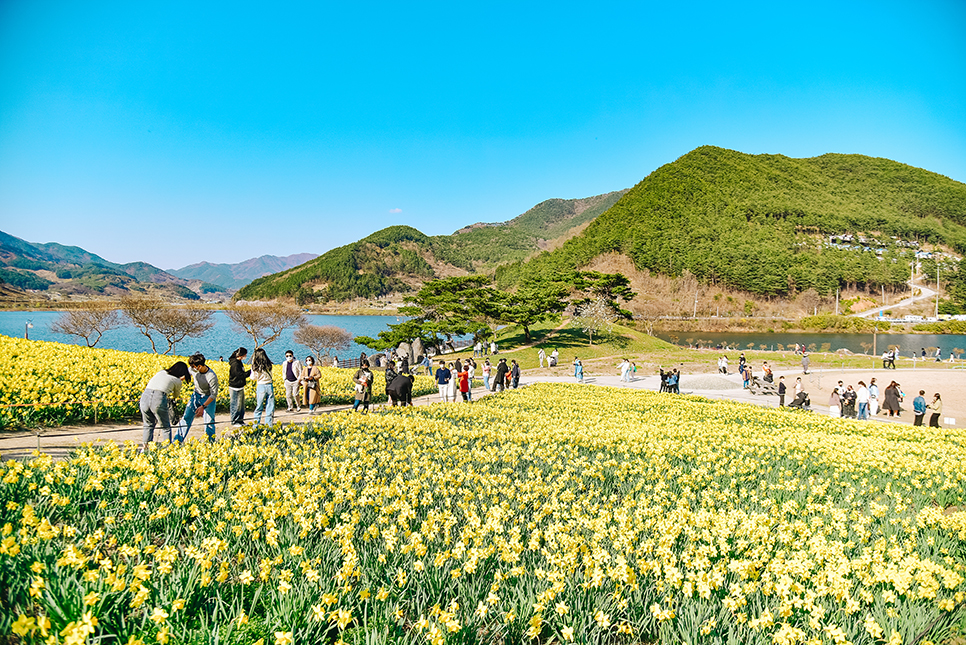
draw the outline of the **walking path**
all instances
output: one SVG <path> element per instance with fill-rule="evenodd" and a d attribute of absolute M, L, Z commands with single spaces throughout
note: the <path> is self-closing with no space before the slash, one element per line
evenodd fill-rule
<path fill-rule="evenodd" d="M 792 370 L 775 372 L 775 381 L 782 374 L 791 393 L 796 377 L 802 376 L 805 391 L 809 393 L 813 412 L 828 414 L 828 402 L 832 387 L 841 379 L 846 385 L 876 377 L 882 392 L 892 379 L 899 381 L 906 395 L 904 406 L 908 410 L 895 420 L 877 415 L 876 421 L 912 423 L 912 400 L 920 390 L 925 390 L 929 402 L 934 392 L 942 392 L 944 401 L 943 427 L 966 428 L 966 400 L 953 395 L 966 391 L 966 370 L 906 369 L 893 370 L 834 370 L 814 372 L 807 375 Z M 27 431 L 0 433 L 0 459 L 19 459 L 27 457 L 37 449 L 56 458 L 64 458 L 72 450 L 83 444 L 96 441 L 140 442 L 142 438 L 141 424 L 116 423 L 91 426 L 69 426 Z M 683 374 L 680 385 L 681 394 L 692 394 L 711 399 L 731 400 L 767 407 L 778 407 L 778 397 L 771 395 L 755 395 L 743 388 L 739 374 L 705 374 Z M 589 375 L 584 379 L 584 385 L 639 389 L 658 391 L 660 386 L 660 376 L 639 376 L 628 382 L 622 382 L 616 373 Z M 540 382 L 575 383 L 573 376 L 550 376 L 537 368 L 523 372 L 521 387 Z M 276 422 L 306 424 L 314 418 L 304 410 L 300 413 L 289 413 L 283 410 L 275 414 Z M 414 404 L 420 406 L 439 403 L 439 395 L 433 394 L 414 398 Z M 337 405 L 317 408 L 318 414 L 352 410 L 352 405 Z M 228 413 L 218 413 L 216 421 L 219 436 L 229 425 Z M 204 438 L 203 424 L 195 422 L 188 439 Z M 473 392 L 475 399 L 491 394 L 477 387 Z M 246 420 L 251 420 L 251 413 L 247 412 Z M 790 393 L 786 403 L 794 397 Z M 373 406 L 378 409 L 386 405 Z"/>
<path fill-rule="evenodd" d="M 908 283 L 913 294 L 917 288 L 921 291 L 919 296 L 911 296 L 896 303 L 864 311 L 853 315 L 853 317 L 861 317 L 866 318 L 874 316 L 884 311 L 907 306 L 919 301 L 931 299 L 936 295 L 935 291 L 923 285 L 917 285 L 911 279 Z"/>

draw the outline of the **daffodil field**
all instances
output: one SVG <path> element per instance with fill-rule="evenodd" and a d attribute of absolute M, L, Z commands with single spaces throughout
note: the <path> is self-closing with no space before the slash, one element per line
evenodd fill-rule
<path fill-rule="evenodd" d="M 75 422 L 140 417 L 139 400 L 145 385 L 156 372 L 186 358 L 145 353 L 135 353 L 0 336 L 0 429 L 22 426 L 45 425 L 49 426 Z M 353 370 L 322 367 L 319 386 L 323 404 L 349 403 L 354 397 Z M 228 410 L 228 362 L 208 361 L 220 380 L 217 408 Z M 438 391 L 430 377 L 417 377 L 413 390 L 414 396 Z M 273 372 L 275 394 L 279 405 L 285 406 L 283 372 L 277 367 Z M 374 401 L 385 401 L 384 373 L 376 371 L 373 389 Z M 255 384 L 250 380 L 245 390 L 247 406 L 252 409 L 255 403 Z M 182 409 L 190 395 L 190 386 L 183 388 Z"/>
<path fill-rule="evenodd" d="M 440 643 L 868 643 L 942 642 L 964 619 L 966 549 L 965 456 L 963 431 L 855 422 L 822 416 L 644 392 L 573 385 L 536 385 L 474 402 L 393 409 L 371 414 L 332 413 L 310 426 L 262 428 L 216 444 L 193 441 L 140 454 L 133 445 L 88 446 L 61 463 L 40 455 L 27 462 L 8 461 L 0 470 L 0 631 L 10 642 L 53 643 Z"/>

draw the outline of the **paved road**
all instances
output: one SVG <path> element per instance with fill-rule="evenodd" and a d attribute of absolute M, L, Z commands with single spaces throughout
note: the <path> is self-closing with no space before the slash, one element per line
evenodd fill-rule
<path fill-rule="evenodd" d="M 908 281 L 912 294 L 918 288 L 921 294 L 917 296 L 911 296 L 896 303 L 886 306 L 864 311 L 856 314 L 852 314 L 853 317 L 858 317 L 869 318 L 887 310 L 908 306 L 917 302 L 930 299 L 935 296 L 936 291 L 929 288 L 923 285 L 916 285 L 914 281 Z"/>

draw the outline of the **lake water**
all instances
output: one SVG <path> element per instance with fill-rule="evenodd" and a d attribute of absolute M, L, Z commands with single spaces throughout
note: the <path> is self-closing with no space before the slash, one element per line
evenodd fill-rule
<path fill-rule="evenodd" d="M 216 311 L 213 317 L 216 325 L 202 337 L 186 339 L 175 348 L 176 353 L 184 356 L 200 351 L 209 359 L 226 358 L 239 346 L 247 347 L 250 353 L 253 347 L 252 339 L 235 331 L 225 312 Z M 33 323 L 33 328 L 27 330 L 30 339 L 85 345 L 84 339 L 52 332 L 51 326 L 60 316 L 62 312 L 27 312 L 5 311 L 0 313 L 0 334 L 23 338 L 27 322 Z M 388 330 L 388 325 L 397 323 L 397 318 L 392 316 L 345 316 L 307 315 L 309 322 L 315 325 L 333 325 L 347 330 L 354 336 L 365 336 L 376 337 L 380 331 Z M 131 326 L 107 331 L 96 347 L 136 352 L 151 352 L 150 341 Z M 293 339 L 294 329 L 285 331 L 280 338 L 265 348 L 272 361 L 276 363 L 282 362 L 285 350 L 292 349 L 300 359 L 310 354 L 309 349 L 295 343 Z M 357 358 L 361 352 L 374 353 L 369 349 L 354 343 L 349 349 L 338 354 L 341 359 Z M 155 338 L 159 351 L 164 351 L 168 344 L 159 337 Z"/>
<path fill-rule="evenodd" d="M 847 349 L 855 353 L 866 353 L 866 349 L 862 347 L 862 343 L 867 343 L 871 346 L 873 342 L 873 334 L 777 333 L 721 333 L 680 331 L 682 332 L 664 332 L 657 334 L 660 339 L 686 346 L 699 343 L 703 346 L 722 344 L 737 350 L 747 350 L 750 342 L 757 351 L 764 344 L 768 350 L 777 350 L 780 343 L 787 349 L 793 349 L 795 344 L 803 344 L 807 347 L 814 344 L 816 350 L 820 350 L 824 344 L 829 343 L 832 351 Z M 876 344 L 877 353 L 881 355 L 890 345 L 898 345 L 903 356 L 910 357 L 913 351 L 920 355 L 922 348 L 938 347 L 942 352 L 943 359 L 948 359 L 950 351 L 957 348 L 966 350 L 966 335 L 908 334 L 878 334 Z"/>

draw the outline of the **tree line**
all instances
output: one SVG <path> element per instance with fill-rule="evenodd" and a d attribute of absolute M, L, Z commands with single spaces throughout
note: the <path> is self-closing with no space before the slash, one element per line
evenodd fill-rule
<path fill-rule="evenodd" d="M 529 280 L 513 291 L 497 289 L 489 276 L 477 276 L 442 278 L 428 282 L 415 295 L 405 298 L 405 305 L 399 309 L 399 314 L 410 319 L 390 326 L 375 338 L 364 336 L 356 337 L 354 342 L 380 351 L 419 339 L 424 346 L 440 349 L 448 345 L 452 348 L 455 338 L 470 336 L 475 340 L 485 340 L 492 337 L 498 324 L 516 324 L 522 328 L 527 342 L 531 341 L 531 327 L 539 323 L 557 318 L 570 306 L 592 340 L 594 333 L 615 319 L 632 317 L 620 304 L 635 297 L 628 280 L 624 275 L 585 271 L 572 271 L 551 277 Z"/>

